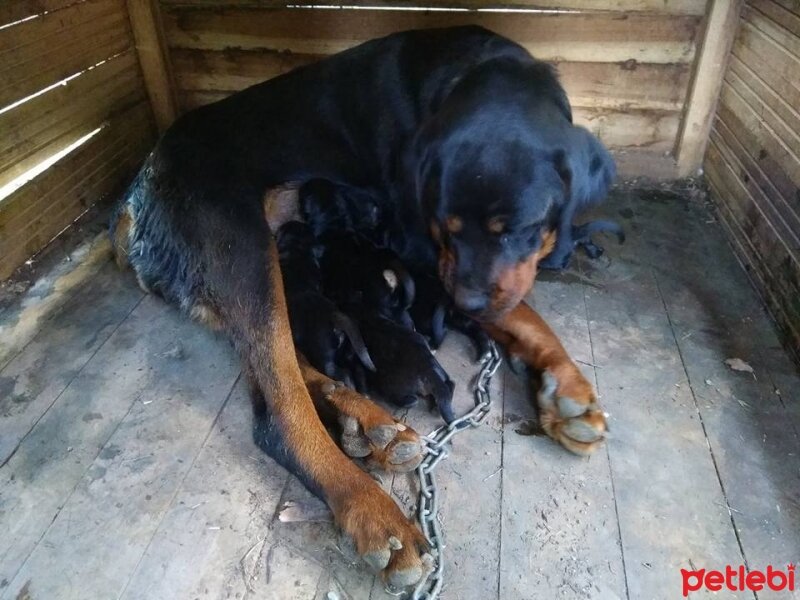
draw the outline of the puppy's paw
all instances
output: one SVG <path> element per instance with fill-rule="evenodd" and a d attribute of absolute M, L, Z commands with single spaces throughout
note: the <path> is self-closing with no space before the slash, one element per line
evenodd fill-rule
<path fill-rule="evenodd" d="M 338 410 L 338 419 L 342 430 L 341 439 L 341 447 L 348 456 L 365 459 L 370 467 L 393 472 L 407 472 L 416 468 L 423 459 L 423 447 L 421 438 L 413 429 L 393 418 L 391 414 L 367 398 L 342 385 L 330 384 L 323 389 L 327 399 Z"/>
<path fill-rule="evenodd" d="M 551 371 L 544 371 L 540 388 L 537 395 L 540 424 L 545 433 L 573 453 L 586 456 L 592 453 L 602 444 L 608 430 L 605 416 L 597 403 L 591 387 L 579 373 L 563 375 L 560 382 Z"/>
<path fill-rule="evenodd" d="M 425 552 L 427 544 L 419 528 L 406 517 L 392 499 L 379 488 L 373 485 L 365 489 L 351 493 L 343 501 L 337 502 L 333 508 L 336 521 L 342 532 L 340 543 L 345 553 L 355 552 L 374 571 L 380 574 L 387 585 L 393 589 L 400 590 L 417 583 L 426 572 L 430 557 Z"/>

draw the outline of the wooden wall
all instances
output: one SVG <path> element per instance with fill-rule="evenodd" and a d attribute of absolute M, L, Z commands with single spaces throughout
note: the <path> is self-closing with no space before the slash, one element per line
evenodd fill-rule
<path fill-rule="evenodd" d="M 0 10 L 0 188 L 7 187 L 0 201 L 0 279 L 4 278 L 82 214 L 91 205 L 121 188 L 154 141 L 155 131 L 131 31 L 125 0 L 3 0 Z M 100 127 L 99 132 L 39 174 L 10 192 L 9 185 L 34 168 Z"/>
<path fill-rule="evenodd" d="M 591 128 L 615 151 L 646 156 L 666 164 L 672 161 L 698 49 L 705 25 L 707 0 L 505 0 L 490 2 L 477 0 L 373 1 L 368 9 L 283 8 L 269 0 L 160 0 L 164 29 L 180 108 L 184 110 L 213 101 L 245 87 L 366 40 L 403 29 L 477 23 L 520 42 L 536 56 L 557 64 L 574 107 L 577 121 Z M 484 10 L 439 11 L 379 10 L 379 5 L 395 6 L 464 7 Z M 502 7 L 531 9 L 532 5 L 545 11 L 503 12 Z M 325 0 L 312 2 L 317 6 L 333 4 Z M 368 5 L 360 0 L 352 0 L 349 5 Z"/>
<path fill-rule="evenodd" d="M 714 200 L 737 253 L 771 310 L 783 332 L 787 343 L 800 357 L 800 3 L 796 0 L 749 0 L 743 10 L 725 77 L 705 159 L 705 170 Z"/>

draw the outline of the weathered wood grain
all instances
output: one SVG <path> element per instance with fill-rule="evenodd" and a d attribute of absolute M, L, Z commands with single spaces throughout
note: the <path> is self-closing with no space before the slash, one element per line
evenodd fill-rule
<path fill-rule="evenodd" d="M 165 131 L 178 114 L 169 56 L 165 46 L 161 16 L 158 0 L 127 0 L 126 6 L 136 44 L 136 49 L 146 88 L 157 126 L 161 132 Z"/>
<path fill-rule="evenodd" d="M 6 463 L 22 440 L 49 409 L 144 295 L 131 288 L 131 279 L 122 277 L 109 259 L 84 287 L 51 316 L 53 323 L 32 340 L 21 353 L 0 371 L 0 464 Z M 86 306 L 93 306 L 93 311 L 87 311 Z"/>
<path fill-rule="evenodd" d="M 762 305 L 751 288 L 744 283 L 740 266 L 736 262 L 720 229 L 700 203 L 684 203 L 681 219 L 675 219 L 675 208 L 668 203 L 639 203 L 631 222 L 642 231 L 627 250 L 652 267 L 682 360 L 724 490 L 730 517 L 750 568 L 760 569 L 769 564 L 784 564 L 783 556 L 796 555 L 800 549 L 797 526 L 800 515 L 800 473 L 797 469 L 800 425 L 797 408 L 789 409 L 775 391 L 771 366 L 786 360 Z M 755 375 L 733 371 L 722 361 L 733 357 L 742 358 L 755 369 Z M 641 242 L 655 238 L 665 244 L 660 249 Z M 759 597 L 780 598 L 781 594 L 764 591 Z M 698 256 L 715 256 L 715 261 L 697 260 Z M 684 201 L 674 198 L 679 207 Z M 681 247 L 671 250 L 679 242 Z"/>
<path fill-rule="evenodd" d="M 6 198 L 0 206 L 0 278 L 8 276 L 21 264 L 39 250 L 90 206 L 122 188 L 128 181 L 155 139 L 155 135 L 150 114 L 146 106 L 141 102 L 104 125 L 103 129 L 91 139 Z"/>
<path fill-rule="evenodd" d="M 107 341 L 28 436 L 8 463 L 0 469 L 2 502 L 6 510 L 0 518 L 7 535 L 2 536 L 2 578 L 9 582 L 1 597 L 16 597 L 25 586 L 34 597 L 74 598 L 119 596 L 143 553 L 179 485 L 194 460 L 235 380 L 238 368 L 228 344 L 189 321 L 154 297 L 147 297 Z"/>
<path fill-rule="evenodd" d="M 705 3 L 701 0 L 518 0 L 493 0 L 489 2 L 485 0 L 428 0 L 423 2 L 419 0 L 354 0 L 348 5 L 365 7 L 384 6 L 411 8 L 419 8 L 501 10 L 505 8 L 517 9 L 565 11 L 604 11 L 649 12 L 653 13 L 702 16 L 705 11 Z M 279 0 L 161 0 L 163 5 L 171 5 L 201 7 L 213 7 L 228 6 L 266 8 L 283 8 L 287 3 Z M 305 5 L 337 7 L 341 4 L 332 0 L 321 0 L 310 2 L 296 2 L 300 6 Z"/>
<path fill-rule="evenodd" d="M 250 435 L 253 417 L 245 384 L 240 382 L 216 422 L 212 432 L 180 487 L 121 596 L 123 600 L 159 598 L 228 597 L 245 597 L 250 593 L 262 598 L 311 598 L 310 585 L 315 586 L 320 575 L 320 566 L 303 562 L 303 556 L 288 557 L 294 551 L 281 543 L 277 529 L 282 525 L 272 522 L 289 475 L 255 446 Z M 301 586 L 294 586 L 296 580 L 304 582 Z"/>
<path fill-rule="evenodd" d="M 608 451 L 604 448 L 587 460 L 569 454 L 546 437 L 534 434 L 533 384 L 527 378 L 505 371 L 504 376 L 505 402 L 503 448 L 502 544 L 500 598 L 521 600 L 542 597 L 623 599 L 627 597 L 624 566 Z M 581 361 L 586 375 L 594 382 L 593 359 L 584 299 L 586 284 L 580 270 L 571 270 L 560 275 L 540 274 L 533 297 L 535 307 L 554 329 L 574 359 Z"/>
<path fill-rule="evenodd" d="M 579 63 L 565 62 L 556 64 L 561 82 L 565 87 L 573 106 L 625 110 L 630 109 L 681 110 L 688 83 L 688 66 L 679 64 L 602 63 L 598 62 Z M 319 60 L 323 56 L 272 51 L 247 51 L 237 50 L 215 51 L 175 49 L 171 56 L 177 84 L 182 91 L 237 91 L 287 72 L 295 68 Z"/>
<path fill-rule="evenodd" d="M 367 40 L 407 29 L 475 24 L 479 24 L 517 41 L 539 58 L 552 61 L 619 62 L 633 60 L 644 63 L 689 63 L 693 60 L 699 21 L 696 17 L 680 16 L 669 17 L 632 14 L 621 19 L 611 13 L 589 14 L 577 13 L 547 14 L 436 12 L 378 10 L 249 10 L 245 9 L 191 10 L 169 7 L 163 11 L 166 37 L 170 47 L 213 50 L 238 49 L 266 49 L 299 53 L 325 55 L 340 51 Z"/>
<path fill-rule="evenodd" d="M 0 32 L 0 108 L 26 97 L 125 50 L 132 46 L 132 38 L 123 0 L 91 0 L 87 2 L 75 4 L 64 10 L 47 14 L 40 18 L 30 20 Z"/>
<path fill-rule="evenodd" d="M 721 85 L 736 31 L 743 0 L 721 0 L 709 2 L 702 42 L 692 76 L 692 81 L 686 104 L 686 108 L 675 148 L 675 153 L 680 177 L 695 174 L 701 166 L 719 95 Z"/>
<path fill-rule="evenodd" d="M 587 290 L 586 299 L 599 394 L 606 409 L 614 416 L 609 448 L 630 598 L 675 598 L 681 591 L 680 569 L 742 563 L 742 557 L 726 506 L 724 495 L 671 325 L 649 260 L 657 260 L 664 268 L 675 260 L 671 252 L 680 250 L 682 240 L 680 207 L 676 206 L 671 214 L 670 245 L 629 226 L 630 236 L 641 243 L 621 246 L 606 245 L 610 261 L 591 264 L 588 273 L 594 286 Z M 663 201 L 656 192 L 653 197 L 632 195 L 628 204 L 613 204 L 625 214 L 637 214 L 642 203 Z"/>
<path fill-rule="evenodd" d="M 47 158 L 67 147 L 100 125 L 106 119 L 136 104 L 144 95 L 134 53 L 129 51 L 78 77 L 67 84 L 52 90 L 0 115 L 0 129 L 5 133 L 0 139 L 0 183 L 7 183 Z"/>

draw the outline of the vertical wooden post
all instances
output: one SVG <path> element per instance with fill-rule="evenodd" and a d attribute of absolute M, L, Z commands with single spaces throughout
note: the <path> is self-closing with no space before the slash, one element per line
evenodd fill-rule
<path fill-rule="evenodd" d="M 679 177 L 691 176 L 701 167 L 715 112 L 728 58 L 738 27 L 739 17 L 743 0 L 709 0 L 705 32 L 698 53 L 698 57 L 676 145 L 675 152 Z"/>
<path fill-rule="evenodd" d="M 159 131 L 163 132 L 177 116 L 177 104 L 169 61 L 168 50 L 164 41 L 163 28 L 157 0 L 127 0 L 128 12 L 146 88 Z"/>

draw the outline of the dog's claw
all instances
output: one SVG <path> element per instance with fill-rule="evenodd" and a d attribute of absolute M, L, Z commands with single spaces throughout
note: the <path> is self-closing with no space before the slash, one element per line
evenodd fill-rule
<path fill-rule="evenodd" d="M 417 456 L 421 454 L 421 444 L 417 441 L 407 441 L 396 444 L 391 453 L 388 460 L 393 464 L 397 465 L 405 463 Z"/>
<path fill-rule="evenodd" d="M 395 472 L 408 472 L 417 467 L 423 456 L 423 449 L 420 437 L 414 430 L 393 418 L 390 414 L 367 398 L 355 391 L 342 385 L 330 383 L 324 386 L 323 391 L 329 395 L 329 401 L 339 409 L 338 421 L 341 428 L 341 447 L 346 454 L 354 458 L 364 458 L 371 468 Z"/>
<path fill-rule="evenodd" d="M 398 430 L 397 426 L 393 424 L 388 424 L 375 427 L 367 431 L 366 434 L 370 441 L 382 450 L 386 448 L 389 443 L 397 436 Z"/>
<path fill-rule="evenodd" d="M 563 426 L 563 433 L 573 440 L 585 443 L 592 443 L 601 440 L 604 436 L 604 432 L 599 431 L 586 422 L 572 419 Z"/>
<path fill-rule="evenodd" d="M 367 441 L 360 435 L 351 435 L 345 434 L 341 436 L 342 448 L 347 455 L 354 458 L 366 458 L 372 453 L 372 449 Z"/>
<path fill-rule="evenodd" d="M 589 405 L 582 404 L 569 397 L 565 396 L 556 398 L 556 403 L 561 418 L 570 419 L 578 417 L 584 414 L 589 409 Z"/>
<path fill-rule="evenodd" d="M 362 558 L 370 568 L 377 572 L 381 571 L 388 566 L 391 555 L 391 548 L 386 548 L 377 551 L 369 552 L 363 555 Z"/>
<path fill-rule="evenodd" d="M 386 578 L 386 582 L 390 590 L 395 591 L 400 590 L 416 583 L 422 576 L 423 570 L 422 566 L 416 565 L 407 569 L 392 571 Z"/>
<path fill-rule="evenodd" d="M 394 550 L 398 550 L 402 549 L 403 546 L 401 541 L 395 536 L 390 536 L 389 541 L 388 541 L 390 549 Z"/>

